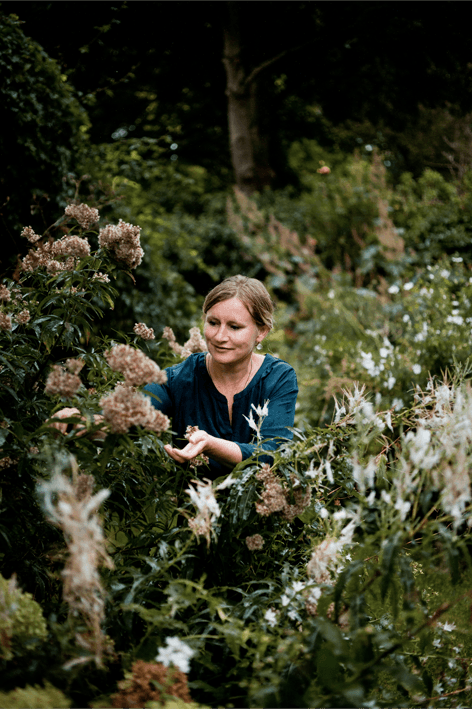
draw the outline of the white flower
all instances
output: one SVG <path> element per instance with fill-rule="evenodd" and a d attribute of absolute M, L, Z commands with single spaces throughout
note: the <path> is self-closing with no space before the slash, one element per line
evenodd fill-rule
<path fill-rule="evenodd" d="M 327 293 L 328 298 L 333 299 L 335 296 L 335 292 L 332 288 L 328 293 L 328 295 Z"/>
<path fill-rule="evenodd" d="M 421 365 L 419 364 L 414 364 L 412 368 L 413 373 L 417 375 L 421 373 L 422 369 Z"/>
<path fill-rule="evenodd" d="M 448 316 L 447 315 L 446 322 L 451 323 L 458 325 L 462 325 L 464 323 L 464 319 L 461 315 L 454 315 Z"/>
<path fill-rule="evenodd" d="M 440 271 L 440 274 L 443 278 L 448 279 L 450 275 L 450 271 L 444 269 Z"/>
<path fill-rule="evenodd" d="M 388 292 L 392 294 L 397 294 L 399 291 L 400 290 L 398 285 L 394 284 L 388 288 Z"/>
<path fill-rule="evenodd" d="M 306 584 L 304 582 L 300 582 L 296 581 L 297 582 L 294 582 L 292 587 L 294 593 L 299 593 L 300 591 L 304 589 Z"/>
<path fill-rule="evenodd" d="M 329 512 L 323 507 L 320 511 L 319 513 L 321 518 L 323 519 L 327 519 L 329 516 Z"/>
<path fill-rule="evenodd" d="M 290 602 L 291 598 L 287 594 L 283 594 L 281 597 L 281 602 L 284 607 L 288 605 Z"/>
<path fill-rule="evenodd" d="M 392 422 L 391 415 L 391 411 L 387 411 L 387 412 L 385 415 L 385 419 L 387 427 L 393 432 Z"/>
<path fill-rule="evenodd" d="M 223 482 L 218 485 L 215 489 L 218 490 L 224 489 L 238 482 L 237 480 L 232 477 L 231 473 Z"/>
<path fill-rule="evenodd" d="M 407 501 L 404 501 L 400 498 L 399 497 L 395 504 L 395 509 L 399 511 L 401 516 L 401 519 L 403 522 L 411 506 L 411 503 Z"/>
<path fill-rule="evenodd" d="M 445 622 L 444 624 L 440 622 L 438 622 L 438 626 L 440 626 L 444 631 L 449 632 L 450 632 L 456 629 L 456 627 L 455 623 L 453 623 Z"/>
<path fill-rule="evenodd" d="M 336 512 L 332 515 L 333 520 L 336 521 L 344 519 L 347 517 L 347 513 L 345 509 L 344 508 Z"/>
<path fill-rule="evenodd" d="M 288 613 L 288 617 L 293 620 L 297 620 L 298 616 L 297 612 L 294 610 L 290 610 Z"/>
<path fill-rule="evenodd" d="M 270 627 L 274 627 L 275 626 L 277 621 L 277 617 L 275 611 L 271 608 L 266 611 L 264 618 L 268 623 Z"/>
<path fill-rule="evenodd" d="M 172 664 L 180 669 L 184 673 L 188 673 L 190 668 L 189 661 L 194 655 L 195 651 L 177 637 L 173 636 L 174 637 L 166 637 L 166 647 L 158 649 L 158 653 L 155 659 L 167 667 Z"/>
<path fill-rule="evenodd" d="M 402 319 L 405 323 L 410 321 L 410 317 L 409 314 L 405 314 Z"/>
<path fill-rule="evenodd" d="M 209 512 L 217 518 L 220 514 L 220 508 L 214 496 L 214 493 L 210 485 L 205 485 L 201 481 L 196 481 L 199 486 L 198 491 L 189 484 L 189 488 L 185 490 L 189 495 L 192 501 L 199 511 L 203 513 Z"/>
<path fill-rule="evenodd" d="M 413 282 L 409 282 L 403 285 L 403 289 L 407 291 L 412 289 L 414 287 L 414 283 Z"/>
<path fill-rule="evenodd" d="M 328 480 L 330 483 L 334 483 L 334 478 L 332 472 L 331 466 L 329 461 L 327 459 L 325 462 L 325 467 L 326 473 Z"/>
<path fill-rule="evenodd" d="M 253 430 L 258 431 L 258 428 L 254 420 L 252 411 L 250 411 L 249 417 L 244 416 L 248 422 L 249 425 Z"/>
<path fill-rule="evenodd" d="M 337 401 L 335 397 L 335 416 L 334 423 L 338 423 L 340 420 L 342 416 L 346 415 L 346 410 L 344 406 L 339 406 Z"/>
<path fill-rule="evenodd" d="M 318 586 L 314 586 L 316 587 L 311 588 L 309 594 L 307 598 L 308 602 L 313 603 L 317 603 L 322 594 L 322 589 Z"/>
<path fill-rule="evenodd" d="M 358 485 L 361 492 L 365 492 L 366 484 L 367 482 L 367 487 L 372 487 L 374 483 L 374 479 L 376 470 L 375 458 L 373 458 L 365 465 L 359 465 L 357 458 L 352 458 L 353 478 Z"/>
<path fill-rule="evenodd" d="M 382 490 L 381 493 L 381 497 L 387 504 L 391 504 L 392 500 L 390 494 L 388 493 L 384 490 Z"/>
<path fill-rule="evenodd" d="M 395 410 L 397 411 L 402 409 L 404 405 L 404 404 L 403 400 L 399 398 L 395 398 L 392 402 L 392 404 Z"/>

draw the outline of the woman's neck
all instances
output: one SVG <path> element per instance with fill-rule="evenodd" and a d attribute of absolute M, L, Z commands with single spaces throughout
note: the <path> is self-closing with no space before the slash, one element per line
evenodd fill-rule
<path fill-rule="evenodd" d="M 254 366 L 254 356 L 252 352 L 250 355 L 242 360 L 235 363 L 219 363 L 208 354 L 207 359 L 207 365 L 210 376 L 223 384 L 230 386 L 243 384 L 249 376 Z"/>

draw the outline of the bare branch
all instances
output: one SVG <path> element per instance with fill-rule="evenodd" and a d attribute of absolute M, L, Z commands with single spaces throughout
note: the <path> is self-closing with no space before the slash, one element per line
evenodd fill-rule
<path fill-rule="evenodd" d="M 246 89 L 257 77 L 261 72 L 267 68 L 286 55 L 299 50 L 313 43 L 314 43 L 314 39 L 297 46 L 284 51 L 259 65 L 258 67 L 254 68 L 244 82 L 244 89 Z"/>

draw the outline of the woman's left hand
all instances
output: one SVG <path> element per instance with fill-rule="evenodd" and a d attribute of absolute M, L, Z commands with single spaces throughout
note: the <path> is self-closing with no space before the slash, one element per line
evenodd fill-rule
<path fill-rule="evenodd" d="M 182 449 L 172 447 L 169 443 L 163 447 L 169 455 L 176 461 L 180 463 L 185 463 L 202 453 L 206 450 L 211 438 L 210 434 L 203 430 L 199 430 L 190 435 L 188 444 Z"/>

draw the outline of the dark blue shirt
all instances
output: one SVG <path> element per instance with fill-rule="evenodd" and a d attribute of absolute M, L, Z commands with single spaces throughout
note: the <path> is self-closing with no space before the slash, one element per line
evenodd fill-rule
<path fill-rule="evenodd" d="M 160 399 L 152 398 L 152 402 L 155 407 L 171 418 L 174 447 L 182 448 L 188 443 L 184 436 L 188 426 L 195 426 L 215 437 L 234 442 L 240 447 L 243 461 L 250 458 L 255 450 L 255 433 L 244 416 L 249 418 L 251 410 L 257 425 L 259 417 L 250 405 L 263 406 L 268 399 L 268 416 L 264 419 L 261 429 L 261 440 L 268 439 L 262 446 L 264 450 L 275 450 L 283 439 L 293 439 L 293 434 L 287 427 L 293 427 L 296 400 L 298 392 L 297 378 L 294 369 L 284 361 L 267 354 L 261 366 L 244 390 L 234 395 L 231 424 L 229 417 L 227 398 L 217 390 L 207 370 L 204 351 L 192 354 L 184 361 L 166 369 L 167 381 L 166 385 L 148 384 L 144 389 Z M 210 458 L 210 468 L 213 478 L 225 474 L 229 471 L 226 466 Z M 258 461 L 272 463 L 273 457 L 261 455 Z"/>

